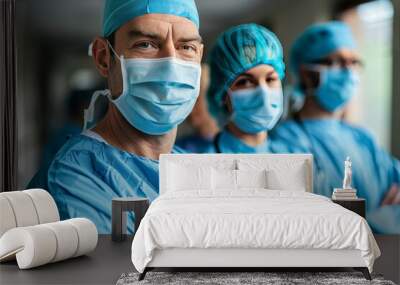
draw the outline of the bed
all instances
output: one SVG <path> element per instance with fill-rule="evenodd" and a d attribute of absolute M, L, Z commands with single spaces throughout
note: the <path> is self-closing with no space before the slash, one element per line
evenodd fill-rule
<path fill-rule="evenodd" d="M 364 218 L 334 203 L 330 199 L 312 193 L 313 160 L 311 155 L 242 154 L 169 154 L 160 156 L 160 195 L 151 205 L 137 230 L 132 245 L 132 262 L 140 274 L 139 279 L 143 279 L 147 271 L 158 268 L 231 268 L 243 271 L 252 268 L 299 268 L 310 267 L 315 268 L 350 267 L 362 271 L 366 278 L 370 280 L 374 261 L 381 254 L 368 225 Z"/>

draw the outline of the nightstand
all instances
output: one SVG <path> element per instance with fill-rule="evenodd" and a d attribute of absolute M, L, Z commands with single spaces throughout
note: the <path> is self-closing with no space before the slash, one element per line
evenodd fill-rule
<path fill-rule="evenodd" d="M 127 218 L 126 211 L 133 211 L 135 215 L 135 231 L 138 229 L 139 225 L 147 210 L 150 204 L 149 199 L 145 198 L 131 197 L 125 198 L 116 198 L 112 199 L 112 240 L 118 242 L 124 241 L 126 239 L 127 221 L 126 223 Z"/>
<path fill-rule="evenodd" d="M 365 207 L 366 209 L 365 199 L 359 198 L 355 199 L 347 200 L 336 199 L 332 199 L 333 202 L 340 205 L 345 208 L 356 213 L 364 218 L 365 218 Z"/>

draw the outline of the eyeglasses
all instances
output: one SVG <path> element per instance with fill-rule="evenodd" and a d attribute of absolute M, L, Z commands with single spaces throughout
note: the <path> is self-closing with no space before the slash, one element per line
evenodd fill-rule
<path fill-rule="evenodd" d="M 350 59 L 338 58 L 336 59 L 326 58 L 324 59 L 318 60 L 313 62 L 313 64 L 320 65 L 331 68 L 342 68 L 357 69 L 361 69 L 365 66 L 364 65 L 362 61 L 358 59 Z"/>

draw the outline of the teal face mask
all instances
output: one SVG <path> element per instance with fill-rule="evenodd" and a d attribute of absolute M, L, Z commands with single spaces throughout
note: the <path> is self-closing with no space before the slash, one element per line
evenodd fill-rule
<path fill-rule="evenodd" d="M 142 59 L 125 59 L 122 55 L 120 58 L 123 81 L 123 92 L 118 98 L 112 99 L 108 91 L 97 94 L 106 95 L 130 124 L 137 129 L 147 134 L 154 135 L 159 135 L 164 134 L 170 131 L 183 121 L 191 112 L 199 93 L 201 70 L 200 64 L 181 60 L 174 58 Z M 94 101 L 88 111 L 85 114 L 85 128 L 87 128 L 89 121 L 94 118 Z M 97 93 L 92 97 L 92 101 L 96 100 Z"/>
<path fill-rule="evenodd" d="M 319 104 L 326 110 L 330 112 L 333 112 L 344 106 L 354 95 L 359 82 L 359 78 L 358 74 L 354 71 L 350 69 L 346 68 L 326 68 L 320 70 L 320 83 L 318 88 L 316 89 L 315 96 Z"/>
<path fill-rule="evenodd" d="M 230 120 L 242 131 L 248 133 L 258 133 L 258 132 L 271 130 L 279 120 L 283 112 L 283 98 L 282 89 L 270 89 L 260 86 L 254 89 L 247 89 L 230 92 L 229 96 L 232 104 L 233 112 Z"/>
<path fill-rule="evenodd" d="M 123 81 L 123 92 L 117 99 L 111 100 L 128 122 L 134 127 L 145 133 L 153 135 L 160 135 L 169 132 L 179 124 L 190 114 L 199 94 L 199 89 L 201 69 L 199 64 L 185 61 L 174 58 L 144 59 L 127 59 L 120 57 Z"/>

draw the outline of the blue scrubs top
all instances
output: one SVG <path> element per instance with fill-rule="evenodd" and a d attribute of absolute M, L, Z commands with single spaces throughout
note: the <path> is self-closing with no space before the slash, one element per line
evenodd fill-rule
<path fill-rule="evenodd" d="M 194 135 L 190 135 L 177 139 L 177 140 L 175 144 L 176 145 L 181 148 L 190 153 L 204 153 L 208 151 L 213 141 L 213 138 L 205 138 L 197 134 L 192 134 Z"/>
<path fill-rule="evenodd" d="M 210 153 L 267 153 L 271 152 L 271 146 L 269 141 L 265 140 L 263 143 L 256 146 L 251 146 L 247 144 L 229 132 L 229 131 L 225 129 L 219 133 L 216 137 L 213 143 L 208 147 L 207 152 Z"/>
<path fill-rule="evenodd" d="M 312 153 L 314 157 L 314 192 L 331 198 L 333 188 L 342 188 L 344 172 L 344 162 L 347 156 L 351 157 L 353 169 L 353 187 L 357 189 L 357 196 L 366 199 L 367 211 L 367 219 L 374 231 L 380 233 L 400 233 L 400 205 L 388 206 L 381 207 L 380 205 L 390 187 L 395 183 L 400 183 L 400 162 L 378 146 L 370 134 L 365 130 L 338 120 L 330 119 L 311 120 L 301 121 L 292 120 L 284 123 L 270 133 L 270 138 L 274 145 L 274 152 L 289 153 Z"/>
<path fill-rule="evenodd" d="M 56 155 L 47 172 L 47 187 L 44 188 L 49 190 L 56 202 L 62 219 L 81 217 L 87 218 L 94 222 L 100 234 L 111 234 L 111 200 L 116 197 L 145 197 L 152 201 L 159 195 L 159 174 L 158 161 L 130 153 L 116 148 L 110 145 L 95 133 L 90 132 L 71 137 Z M 134 233 L 134 214 L 130 212 L 127 219 L 128 233 Z M 41 186 L 46 186 L 46 181 L 41 183 L 36 180 L 36 185 L 30 184 L 30 187 Z M 182 152 L 177 148 L 173 148 L 173 153 Z"/>

